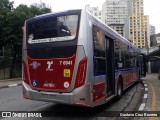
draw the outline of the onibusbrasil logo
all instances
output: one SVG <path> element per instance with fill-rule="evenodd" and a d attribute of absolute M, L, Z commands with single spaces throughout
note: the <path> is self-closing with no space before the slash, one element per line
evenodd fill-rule
<path fill-rule="evenodd" d="M 19 118 L 28 117 L 34 117 L 32 118 L 37 117 L 35 118 L 40 117 L 42 117 L 42 114 L 37 112 L 2 112 L 2 117 L 6 118 L 7 116 L 7 118 L 12 117 L 21 117 Z"/>

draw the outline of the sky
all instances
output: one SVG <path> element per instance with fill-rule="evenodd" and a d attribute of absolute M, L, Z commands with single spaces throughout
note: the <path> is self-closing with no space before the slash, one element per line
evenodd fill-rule
<path fill-rule="evenodd" d="M 45 3 L 49 5 L 50 6 L 51 6 L 53 12 L 64 10 L 70 9 L 81 8 L 85 8 L 83 7 L 87 4 L 90 4 L 93 8 L 93 6 L 96 7 L 98 6 L 101 11 L 102 5 L 103 4 L 105 0 L 11 0 L 9 1 L 14 1 L 14 6 L 16 7 L 20 4 L 25 4 L 29 6 L 30 5 L 34 3 L 40 3 L 40 1 Z M 159 7 L 160 3 L 160 0 L 143 0 L 144 2 L 144 15 L 149 15 L 149 24 L 151 24 L 155 26 L 156 28 L 156 33 L 160 33 L 160 5 Z"/>

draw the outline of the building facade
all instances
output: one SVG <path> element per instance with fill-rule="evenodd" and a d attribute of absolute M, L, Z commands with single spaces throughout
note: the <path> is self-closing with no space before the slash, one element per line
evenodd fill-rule
<path fill-rule="evenodd" d="M 155 26 L 154 26 L 150 24 L 149 25 L 149 30 L 150 36 L 155 34 Z"/>
<path fill-rule="evenodd" d="M 124 28 L 125 20 L 127 16 L 127 1 L 125 0 L 107 0 L 103 3 L 102 10 L 102 22 L 103 22 L 109 26 L 123 36 L 124 36 L 125 32 L 124 34 Z"/>
<path fill-rule="evenodd" d="M 160 33 L 156 34 L 154 34 L 150 36 L 150 39 L 151 47 L 154 46 L 160 46 Z"/>
<path fill-rule="evenodd" d="M 101 20 L 101 15 L 102 17 L 101 12 L 98 7 L 92 7 L 89 5 L 86 6 L 87 10 L 89 10 L 90 11 L 92 15 L 93 15 L 97 18 Z"/>
<path fill-rule="evenodd" d="M 143 0 L 129 0 L 127 1 L 128 11 L 128 18 L 126 19 L 125 30 L 125 37 L 129 40 L 135 45 L 140 48 L 149 47 L 150 47 L 150 42 L 149 25 L 149 17 L 145 15 L 144 14 Z"/>

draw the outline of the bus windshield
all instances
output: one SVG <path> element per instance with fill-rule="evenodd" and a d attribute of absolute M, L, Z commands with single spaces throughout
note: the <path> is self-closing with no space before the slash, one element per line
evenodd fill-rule
<path fill-rule="evenodd" d="M 29 58 L 40 59 L 59 58 L 70 57 L 74 55 L 76 53 L 77 39 L 79 27 L 81 12 L 80 10 L 75 10 L 77 11 L 69 11 L 60 13 L 45 15 L 37 17 L 31 19 L 26 22 L 26 35 L 27 51 Z"/>
<path fill-rule="evenodd" d="M 61 15 L 59 16 L 50 16 L 42 18 L 38 18 L 28 21 L 28 26 L 27 24 L 28 32 L 27 30 L 28 35 L 27 36 L 27 40 L 29 44 L 41 43 L 48 42 L 65 41 L 71 40 L 75 39 L 77 33 L 78 23 L 78 15 Z"/>

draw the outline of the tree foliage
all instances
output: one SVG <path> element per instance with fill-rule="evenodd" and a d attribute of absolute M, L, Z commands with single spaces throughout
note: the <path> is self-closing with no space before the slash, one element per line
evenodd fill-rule
<path fill-rule="evenodd" d="M 6 28 L 7 24 L 7 22 L 6 17 L 8 13 L 10 13 L 13 8 L 13 2 L 9 2 L 9 0 L 0 0 L 0 46 L 4 45 L 4 43 L 3 39 L 5 36 L 4 32 Z"/>
<path fill-rule="evenodd" d="M 51 8 L 47 7 L 45 3 L 37 4 L 32 4 L 32 5 L 28 7 L 27 5 L 22 4 L 15 8 L 13 6 L 14 3 L 9 1 L 10 0 L 0 0 L 0 46 L 4 45 L 3 46 L 8 50 L 8 48 L 11 52 L 12 58 L 13 58 L 13 62 L 11 70 L 11 75 L 13 72 L 14 65 L 17 60 L 21 60 L 22 41 L 23 34 L 22 33 L 22 28 L 24 24 L 25 20 L 35 16 L 40 15 L 42 14 L 51 12 Z"/>

